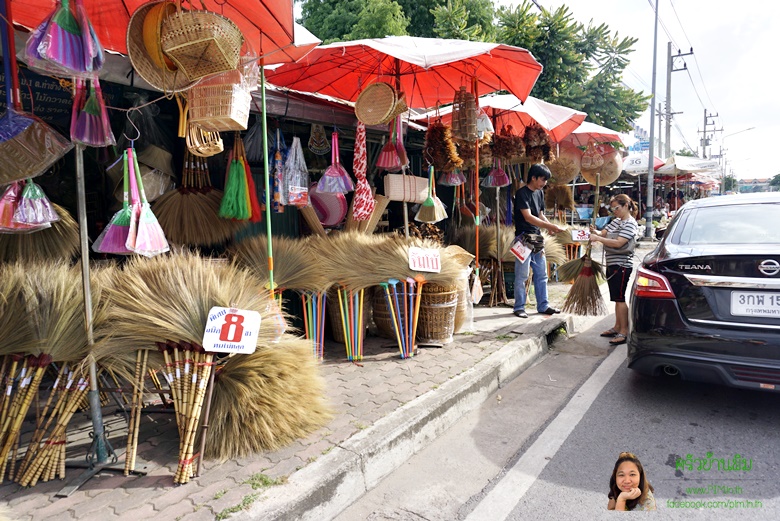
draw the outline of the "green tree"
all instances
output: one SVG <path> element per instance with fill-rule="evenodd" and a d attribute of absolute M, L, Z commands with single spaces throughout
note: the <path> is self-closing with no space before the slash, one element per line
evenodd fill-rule
<path fill-rule="evenodd" d="M 501 8 L 498 13 L 498 30 L 497 41 L 529 49 L 544 68 L 531 94 L 541 99 L 587 112 L 589 120 L 619 131 L 630 131 L 630 122 L 635 119 L 646 109 L 649 98 L 622 85 L 621 76 L 628 63 L 628 56 L 633 50 L 636 38 L 619 38 L 616 32 L 614 36 L 605 23 L 594 27 L 592 22 L 586 27 L 575 21 L 568 7 L 562 6 L 553 11 L 542 8 L 540 13 L 534 4 L 526 0 L 514 8 Z"/>
<path fill-rule="evenodd" d="M 437 6 L 445 4 L 445 0 L 397 0 L 409 22 L 407 29 L 409 35 L 420 37 L 436 37 L 434 30 L 434 16 L 432 12 Z"/>
<path fill-rule="evenodd" d="M 683 156 L 688 157 L 697 157 L 695 152 L 687 148 L 684 148 L 677 151 L 673 151 L 673 155 Z"/>
<path fill-rule="evenodd" d="M 725 176 L 723 182 L 724 188 L 724 192 L 730 191 L 734 191 L 734 192 L 738 191 L 738 183 L 737 178 L 733 175 L 730 174 Z"/>
<path fill-rule="evenodd" d="M 348 36 L 347 40 L 352 40 L 368 38 L 380 38 L 391 35 L 398 36 L 407 35 L 406 29 L 409 23 L 400 5 L 393 0 L 367 0 L 366 4 L 359 14 L 357 22 Z"/>
<path fill-rule="evenodd" d="M 769 185 L 773 187 L 780 187 L 780 174 L 777 174 L 770 180 Z"/>
<path fill-rule="evenodd" d="M 463 0 L 448 0 L 446 5 L 439 5 L 431 10 L 434 17 L 434 31 L 438 37 L 452 39 L 468 40 L 472 41 L 481 39 L 482 28 L 477 24 L 469 25 L 468 12 L 462 1 Z"/>
<path fill-rule="evenodd" d="M 351 33 L 358 20 L 359 15 L 367 4 L 367 0 L 302 0 L 302 14 L 300 23 L 325 43 L 347 40 L 346 36 Z"/>

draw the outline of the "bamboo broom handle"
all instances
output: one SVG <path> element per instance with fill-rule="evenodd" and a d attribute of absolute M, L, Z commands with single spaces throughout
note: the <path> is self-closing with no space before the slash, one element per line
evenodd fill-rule
<path fill-rule="evenodd" d="M 361 228 L 369 235 L 373 234 L 382 216 L 390 201 L 390 198 L 382 195 L 377 195 L 375 199 L 375 206 L 370 219 L 371 220 L 365 221 L 365 227 Z"/>
<path fill-rule="evenodd" d="M 133 382 L 132 405 L 130 417 L 128 425 L 128 430 L 126 444 L 124 475 L 129 477 L 130 471 L 132 444 L 132 437 L 136 420 L 136 412 L 138 409 L 138 392 L 137 392 L 142 353 L 140 349 L 136 349 L 136 362 Z"/>
<path fill-rule="evenodd" d="M 310 206 L 308 206 L 299 208 L 299 210 L 304 219 L 311 230 L 315 235 L 326 236 L 325 230 L 318 218 L 314 209 Z"/>
<path fill-rule="evenodd" d="M 35 387 L 39 384 L 42 377 L 41 369 L 36 358 L 31 361 L 30 368 L 35 369 L 35 373 L 27 376 L 22 384 L 26 387 L 23 392 L 20 385 L 21 406 L 17 410 L 10 425 L 6 437 L 5 442 L 0 450 L 0 457 L 2 460 L 0 463 L 0 484 L 3 480 L 8 462 L 8 457 L 11 450 L 16 443 L 20 430 L 21 424 L 25 418 L 31 402 Z M 15 462 L 11 462 L 11 469 L 13 469 Z"/>
<path fill-rule="evenodd" d="M 0 429 L 0 442 L 3 442 L 11 426 L 12 419 L 15 418 L 21 403 L 24 390 L 26 389 L 27 381 L 28 364 L 31 357 L 24 357 L 19 374 L 17 387 L 14 393 L 12 389 L 13 381 L 9 386 L 8 392 L 11 397 L 9 401 L 9 409 L 4 417 L 5 418 Z"/>
<path fill-rule="evenodd" d="M 141 368 L 138 389 L 138 398 L 137 402 L 138 406 L 137 410 L 132 443 L 132 448 L 130 470 L 131 471 L 135 470 L 135 465 L 138 443 L 138 436 L 140 427 L 141 413 L 143 405 L 144 386 L 146 369 L 148 362 L 148 350 L 144 348 L 141 363 Z"/>
<path fill-rule="evenodd" d="M 184 455 L 184 463 L 180 462 L 180 467 L 181 473 L 178 482 L 184 483 L 188 482 L 192 474 L 192 463 L 194 447 L 194 440 L 200 417 L 200 413 L 205 394 L 205 385 L 206 379 L 201 379 L 200 383 L 197 387 L 197 393 L 194 399 L 194 407 L 190 416 L 187 428 L 187 432 Z M 211 366 L 204 366 L 204 371 L 210 373 Z"/>

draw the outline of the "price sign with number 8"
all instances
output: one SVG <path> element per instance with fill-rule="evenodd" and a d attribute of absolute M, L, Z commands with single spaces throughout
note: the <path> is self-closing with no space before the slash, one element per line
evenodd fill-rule
<path fill-rule="evenodd" d="M 202 345 L 207 352 L 238 353 L 249 354 L 255 351 L 258 338 L 261 320 L 261 315 L 257 311 L 249 310 L 241 310 L 233 308 L 213 307 L 210 311 L 204 334 Z"/>

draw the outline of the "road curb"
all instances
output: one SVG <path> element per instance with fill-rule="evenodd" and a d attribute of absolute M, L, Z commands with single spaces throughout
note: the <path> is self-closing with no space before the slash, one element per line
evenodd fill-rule
<path fill-rule="evenodd" d="M 333 518 L 445 431 L 468 412 L 478 407 L 495 391 L 520 374 L 544 354 L 548 346 L 548 336 L 562 326 L 572 333 L 574 324 L 571 316 L 544 319 L 533 334 L 518 336 L 468 370 L 406 404 L 350 438 L 327 454 L 292 475 L 286 484 L 267 490 L 249 509 L 231 518 L 237 520 L 271 520 L 294 519 L 302 521 L 321 521 Z M 473 341 L 495 341 L 496 336 L 512 333 L 518 326 L 512 325 L 487 334 L 475 335 Z"/>

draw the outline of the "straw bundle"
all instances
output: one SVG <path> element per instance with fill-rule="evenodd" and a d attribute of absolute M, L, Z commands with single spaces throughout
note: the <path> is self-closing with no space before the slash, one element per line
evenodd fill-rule
<path fill-rule="evenodd" d="M 321 271 L 315 260 L 309 241 L 296 239 L 280 236 L 273 236 L 274 280 L 277 287 L 286 289 L 307 290 L 317 291 L 328 286 L 328 281 L 324 279 Z M 264 280 L 268 278 L 268 261 L 267 236 L 261 235 L 244 240 L 230 248 L 229 253 L 242 265 L 251 271 L 257 278 Z"/>
<path fill-rule="evenodd" d="M 277 345 L 260 344 L 254 354 L 232 357 L 217 369 L 210 421 L 206 439 L 206 456 L 224 461 L 231 458 L 243 457 L 264 451 L 277 449 L 323 426 L 331 416 L 331 410 L 323 397 L 325 384 L 318 371 L 316 362 L 309 355 L 309 342 L 285 334 Z"/>
<path fill-rule="evenodd" d="M 575 211 L 575 203 L 572 195 L 572 191 L 571 187 L 560 184 L 547 187 L 545 194 L 545 205 L 547 209 L 552 209 L 556 208 L 561 210 L 566 209 L 573 211 Z"/>
<path fill-rule="evenodd" d="M 586 254 L 583 261 L 583 266 L 576 277 L 564 303 L 563 311 L 579 315 L 592 316 L 605 315 L 607 312 L 606 306 L 600 292 L 598 285 L 599 276 L 590 257 Z"/>
<path fill-rule="evenodd" d="M 169 241 L 175 244 L 183 244 L 199 246 L 212 246 L 225 243 L 244 225 L 238 221 L 220 218 L 219 211 L 223 196 L 223 192 L 212 187 L 206 159 L 186 153 L 182 175 L 182 185 L 179 189 L 166 192 L 153 203 L 154 212 Z"/>
<path fill-rule="evenodd" d="M 497 252 L 496 231 L 494 225 L 480 225 L 479 234 L 479 250 L 481 258 L 497 258 Z M 475 226 L 470 224 L 458 228 L 453 242 L 474 256 L 476 253 L 476 233 Z"/>
<path fill-rule="evenodd" d="M 9 262 L 19 261 L 24 262 L 37 262 L 53 260 L 69 260 L 79 251 L 79 230 L 78 225 L 68 211 L 58 205 L 51 203 L 60 217 L 58 221 L 52 222 L 51 226 L 32 233 L 24 234 L 0 234 L 0 261 Z"/>
<path fill-rule="evenodd" d="M 541 231 L 544 238 L 544 250 L 547 262 L 549 263 L 553 263 L 559 266 L 563 264 L 567 261 L 566 252 L 563 244 L 556 240 L 556 235 L 550 234 L 544 230 Z"/>
<path fill-rule="evenodd" d="M 0 478 L 5 474 L 5 468 L 10 454 L 9 475 L 13 477 L 21 425 L 25 418 L 45 372 L 53 361 L 60 364 L 80 362 L 86 358 L 90 349 L 86 336 L 83 309 L 83 291 L 80 278 L 76 270 L 63 263 L 44 263 L 25 266 L 23 275 L 15 279 L 22 284 L 19 295 L 12 295 L 20 306 L 16 313 L 27 318 L 30 334 L 14 347 L 17 354 L 27 355 L 20 362 L 25 375 L 20 373 L 20 380 L 15 391 L 8 395 L 3 406 L 7 411 L 0 426 Z M 100 286 L 96 286 L 93 295 L 93 317 L 96 324 L 101 324 L 106 316 L 105 302 L 100 299 Z M 33 462 L 28 456 L 24 462 L 38 466 L 43 473 L 42 462 Z M 64 446 L 62 452 L 57 454 L 58 459 L 64 455 Z M 37 433 L 33 436 L 43 436 Z"/>

